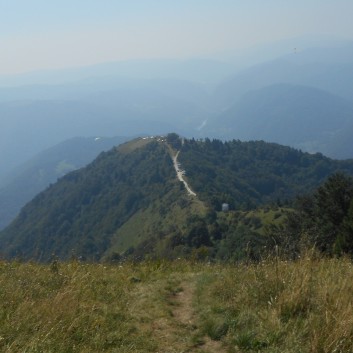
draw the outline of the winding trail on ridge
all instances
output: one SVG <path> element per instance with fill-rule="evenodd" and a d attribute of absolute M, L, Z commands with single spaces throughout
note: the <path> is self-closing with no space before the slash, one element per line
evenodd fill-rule
<path fill-rule="evenodd" d="M 186 172 L 181 169 L 180 168 L 180 163 L 178 163 L 177 159 L 180 152 L 180 150 L 173 156 L 172 157 L 173 163 L 177 176 L 180 181 L 184 183 L 186 189 L 189 195 L 194 196 L 196 196 L 196 193 L 192 191 L 192 190 L 184 178 L 184 173 Z"/>

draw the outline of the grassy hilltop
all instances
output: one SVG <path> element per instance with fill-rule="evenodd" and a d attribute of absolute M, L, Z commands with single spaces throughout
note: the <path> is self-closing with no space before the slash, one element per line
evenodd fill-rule
<path fill-rule="evenodd" d="M 270 352 L 313 352 L 317 353 L 340 352 L 351 352 L 353 348 L 353 311 L 351 302 L 353 267 L 351 261 L 344 259 L 323 259 L 310 254 L 295 262 L 282 261 L 278 257 L 255 264 L 229 265 L 213 265 L 183 261 L 167 262 L 145 262 L 137 264 L 110 265 L 84 264 L 76 262 L 60 263 L 53 261 L 50 266 L 30 263 L 0 262 L 0 351 L 9 353 L 68 352 Z"/>

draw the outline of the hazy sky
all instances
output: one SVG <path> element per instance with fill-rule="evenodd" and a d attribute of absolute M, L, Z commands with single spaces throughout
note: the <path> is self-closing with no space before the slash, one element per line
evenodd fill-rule
<path fill-rule="evenodd" d="M 289 37 L 321 34 L 353 39 L 353 0 L 183 0 L 9 0 L 0 0 L 0 74 L 20 72 L 41 69 L 88 65 L 101 62 L 127 59 L 162 58 L 185 58 L 207 56 L 213 53 L 233 49 L 240 49 Z"/>

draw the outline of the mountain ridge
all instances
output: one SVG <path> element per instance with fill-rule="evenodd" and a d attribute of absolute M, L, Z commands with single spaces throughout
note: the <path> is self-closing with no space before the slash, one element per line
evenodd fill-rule
<path fill-rule="evenodd" d="M 291 199 L 298 195 L 314 189 L 331 174 L 340 170 L 353 176 L 353 160 L 335 161 L 318 154 L 312 155 L 279 145 L 262 142 L 251 142 L 184 139 L 183 145 L 177 134 L 168 134 L 165 138 L 155 137 L 135 139 L 103 153 L 85 168 L 69 173 L 38 195 L 22 209 L 19 215 L 0 235 L 0 247 L 3 256 L 49 261 L 54 252 L 60 259 L 67 259 L 74 255 L 93 261 L 124 256 L 132 253 L 136 256 L 184 256 L 194 249 L 203 248 L 216 249 L 225 234 L 217 220 L 223 202 L 228 203 L 231 210 L 246 210 Z M 171 147 L 175 154 L 180 148 L 179 162 L 186 173 L 185 178 L 198 197 L 189 196 L 183 184 L 178 180 L 172 159 Z"/>

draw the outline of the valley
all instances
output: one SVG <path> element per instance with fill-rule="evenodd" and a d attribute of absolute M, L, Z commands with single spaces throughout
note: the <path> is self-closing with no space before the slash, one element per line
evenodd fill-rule
<path fill-rule="evenodd" d="M 0 353 L 353 353 L 353 12 L 352 0 L 244 1 L 72 1 L 0 1 Z"/>
<path fill-rule="evenodd" d="M 39 153 L 70 138 L 100 136 L 106 137 L 125 136 L 132 138 L 138 136 L 164 135 L 173 131 L 187 138 L 215 138 L 225 140 L 261 140 L 283 144 L 312 153 L 320 152 L 329 157 L 340 159 L 352 158 L 351 136 L 353 129 L 352 64 L 352 42 L 346 41 L 339 44 L 307 48 L 293 55 L 274 56 L 262 62 L 258 57 L 256 63 L 239 68 L 232 62 L 216 60 L 191 60 L 187 61 L 169 60 L 118 62 L 89 67 L 79 70 L 53 71 L 8 77 L 0 76 L 0 113 L 2 124 L 0 135 L 0 185 L 7 174 Z"/>

